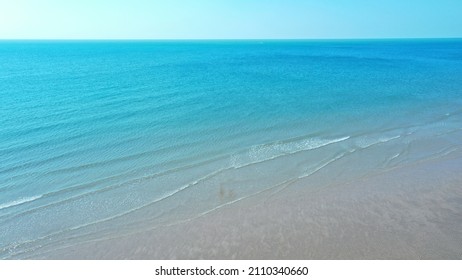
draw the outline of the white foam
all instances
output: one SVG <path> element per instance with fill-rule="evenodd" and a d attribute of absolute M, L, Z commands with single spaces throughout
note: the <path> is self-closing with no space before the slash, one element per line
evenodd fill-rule
<path fill-rule="evenodd" d="M 36 200 L 42 197 L 42 195 L 36 195 L 38 196 L 26 197 L 25 197 L 12 201 L 1 204 L 0 205 L 0 210 L 3 209 L 19 205 Z"/>
<path fill-rule="evenodd" d="M 389 159 L 390 160 L 392 160 L 400 156 L 400 153 L 398 153 L 396 154 Z"/>
<path fill-rule="evenodd" d="M 397 136 L 387 137 L 382 137 L 377 140 L 377 139 L 366 137 L 358 140 L 356 143 L 360 148 L 366 148 L 379 144 L 384 143 L 397 139 L 401 137 L 401 135 L 395 135 Z"/>
<path fill-rule="evenodd" d="M 239 168 L 273 159 L 283 156 L 316 149 L 332 144 L 347 140 L 351 137 L 349 136 L 339 138 L 329 139 L 312 138 L 288 142 L 280 142 L 255 146 L 251 147 L 249 151 L 242 155 L 234 155 L 231 159 L 231 165 L 236 168 Z"/>

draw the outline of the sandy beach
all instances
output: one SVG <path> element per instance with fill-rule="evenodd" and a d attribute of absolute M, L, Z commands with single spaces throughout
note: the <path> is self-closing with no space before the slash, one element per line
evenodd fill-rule
<path fill-rule="evenodd" d="M 389 170 L 341 184 L 334 184 L 320 188 L 310 184 L 334 175 L 326 172 L 286 188 L 284 192 L 267 192 L 230 204 L 203 216 L 174 225 L 161 227 L 111 239 L 89 242 L 52 251 L 35 257 L 58 259 L 286 259 L 462 259 L 462 177 L 460 173 L 462 165 L 462 153 L 458 152 L 436 160 L 426 160 L 406 166 Z"/>

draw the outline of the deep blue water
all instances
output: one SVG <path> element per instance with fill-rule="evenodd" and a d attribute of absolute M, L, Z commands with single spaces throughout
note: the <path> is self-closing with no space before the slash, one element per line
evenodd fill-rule
<path fill-rule="evenodd" d="M 45 241 L 55 246 L 81 238 L 96 238 L 147 224 L 160 224 L 190 218 L 286 181 L 309 176 L 344 155 L 375 145 L 394 144 L 392 148 L 368 155 L 378 161 L 363 168 L 363 173 L 457 150 L 462 142 L 462 40 L 440 40 L 310 41 L 153 41 L 128 42 L 0 41 L 0 256 L 17 257 Z"/>

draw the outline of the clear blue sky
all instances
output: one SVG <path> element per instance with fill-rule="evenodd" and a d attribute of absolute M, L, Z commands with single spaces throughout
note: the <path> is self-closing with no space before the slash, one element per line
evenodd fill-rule
<path fill-rule="evenodd" d="M 271 38 L 376 38 L 419 37 L 462 37 L 462 0 L 276 0 L 0 0 L 0 38 L 5 39 L 178 39 Z"/>

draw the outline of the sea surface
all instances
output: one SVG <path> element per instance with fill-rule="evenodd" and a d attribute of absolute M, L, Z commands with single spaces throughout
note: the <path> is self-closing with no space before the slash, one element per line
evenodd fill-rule
<path fill-rule="evenodd" d="M 387 170 L 460 152 L 462 148 L 462 39 L 422 40 L 230 41 L 0 41 L 0 258 L 35 258 L 54 250 L 81 243 L 127 235 L 144 230 L 189 221 L 263 192 L 283 193 L 291 185 L 324 169 L 332 173 L 330 182 L 320 181 L 305 187 L 323 188 L 330 184 L 353 180 Z M 330 170 L 332 164 L 341 159 L 348 163 Z"/>

